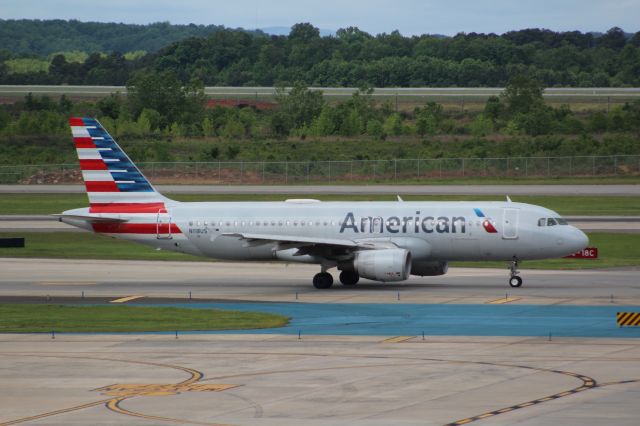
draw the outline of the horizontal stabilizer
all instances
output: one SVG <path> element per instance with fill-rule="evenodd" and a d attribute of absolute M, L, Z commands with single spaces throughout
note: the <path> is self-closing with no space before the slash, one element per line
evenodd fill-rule
<path fill-rule="evenodd" d="M 129 219 L 123 219 L 119 217 L 97 216 L 87 215 L 77 215 L 59 214 L 55 214 L 51 216 L 58 217 L 60 222 L 65 222 L 65 219 L 74 220 L 78 221 L 78 220 L 87 222 L 92 223 L 120 223 L 127 222 Z"/>

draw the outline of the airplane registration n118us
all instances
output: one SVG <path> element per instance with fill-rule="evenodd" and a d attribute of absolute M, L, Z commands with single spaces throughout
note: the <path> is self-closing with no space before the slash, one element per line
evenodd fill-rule
<path fill-rule="evenodd" d="M 354 285 L 362 278 L 383 282 L 405 281 L 410 275 L 435 276 L 447 273 L 449 260 L 498 260 L 511 262 L 509 285 L 519 287 L 522 283 L 517 267 L 520 260 L 564 257 L 587 247 L 588 239 L 584 233 L 570 225 L 555 212 L 538 206 L 508 201 L 502 202 L 404 202 L 399 198 L 397 202 L 324 202 L 308 199 L 295 199 L 282 202 L 178 202 L 165 197 L 154 188 L 98 121 L 92 118 L 70 118 L 70 124 L 90 203 L 90 207 L 69 210 L 58 216 L 60 221 L 95 232 L 144 244 L 162 249 L 221 259 L 242 260 L 275 260 L 319 264 L 320 272 L 313 277 L 313 285 L 320 289 L 332 287 L 333 279 L 328 270 L 334 267 L 341 271 L 340 280 L 345 286 Z"/>

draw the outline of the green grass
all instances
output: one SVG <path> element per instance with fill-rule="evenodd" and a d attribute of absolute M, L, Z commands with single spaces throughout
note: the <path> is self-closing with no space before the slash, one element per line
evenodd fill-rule
<path fill-rule="evenodd" d="M 640 197 L 609 196 L 605 197 L 593 196 L 512 196 L 512 201 L 529 203 L 543 206 L 551 209 L 563 215 L 640 215 Z M 86 194 L 1 194 L 0 199 L 0 215 L 37 215 L 61 213 L 66 210 L 81 207 L 86 207 L 88 203 Z M 290 198 L 315 198 L 326 201 L 396 201 L 395 195 L 356 195 L 290 194 L 286 195 L 268 194 L 215 195 L 187 194 L 174 195 L 168 194 L 171 198 L 181 201 L 280 201 Z M 459 200 L 478 201 L 505 200 L 500 196 L 470 196 L 466 195 L 444 196 L 423 196 L 403 195 L 400 187 L 398 191 L 405 201 L 455 201 Z M 294 186 L 291 191 L 296 191 Z"/>
<path fill-rule="evenodd" d="M 160 251 L 150 247 L 89 232 L 50 232 L 22 233 L 15 232 L 11 233 L 0 233 L 0 237 L 10 238 L 25 237 L 25 248 L 0 248 L 0 257 L 56 258 L 79 259 L 120 259 L 143 260 L 173 260 L 177 261 L 202 260 L 206 259 L 180 253 L 165 251 Z"/>
<path fill-rule="evenodd" d="M 529 269 L 551 269 L 555 270 L 568 269 L 589 269 L 604 268 L 627 267 L 635 267 L 640 266 L 640 234 L 600 233 L 588 233 L 590 247 L 597 247 L 599 251 L 599 259 L 555 259 L 532 261 L 523 261 L 519 267 Z M 472 267 L 488 267 L 507 268 L 507 262 L 452 262 L 451 266 Z"/>
<path fill-rule="evenodd" d="M 45 233 L 17 233 L 0 233 L 0 238 L 25 237 L 26 248 L 0 248 L 0 257 L 55 258 L 146 260 L 204 261 L 212 261 L 209 259 L 165 251 L 158 251 L 152 248 L 91 233 L 70 233 L 65 232 Z M 598 247 L 600 259 L 595 260 L 579 259 L 555 259 L 540 261 L 524 261 L 521 267 L 537 269 L 584 269 L 640 266 L 640 234 L 600 233 L 589 233 L 590 246 Z M 506 262 L 454 262 L 451 266 L 484 267 L 506 267 Z"/>
<path fill-rule="evenodd" d="M 79 306 L 20 304 L 0 304 L 0 333 L 28 332 L 126 332 L 232 330 L 281 327 L 289 323 L 285 316 L 264 313 L 211 309 L 197 309 L 158 307 L 104 306 Z"/>

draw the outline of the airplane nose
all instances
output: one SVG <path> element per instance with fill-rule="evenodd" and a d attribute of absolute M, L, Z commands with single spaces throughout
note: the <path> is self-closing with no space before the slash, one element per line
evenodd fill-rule
<path fill-rule="evenodd" d="M 570 241 L 571 246 L 575 253 L 587 247 L 589 243 L 589 238 L 585 233 L 575 227 L 571 240 Z"/>

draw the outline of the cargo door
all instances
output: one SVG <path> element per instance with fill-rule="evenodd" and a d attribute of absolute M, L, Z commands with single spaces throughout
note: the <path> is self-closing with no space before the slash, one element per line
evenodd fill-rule
<path fill-rule="evenodd" d="M 167 210 L 163 208 L 159 210 L 157 214 L 156 227 L 156 235 L 157 239 L 172 239 L 171 229 L 172 225 L 171 221 L 172 219 L 170 215 Z"/>

